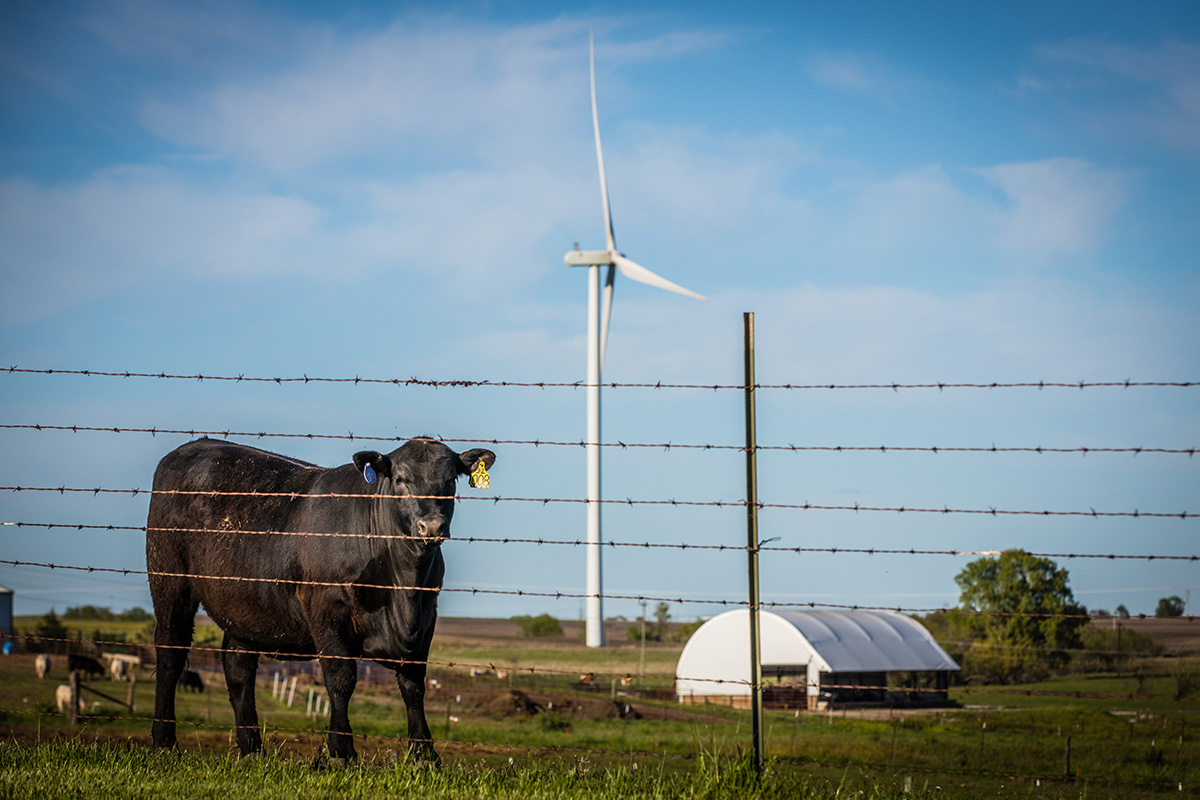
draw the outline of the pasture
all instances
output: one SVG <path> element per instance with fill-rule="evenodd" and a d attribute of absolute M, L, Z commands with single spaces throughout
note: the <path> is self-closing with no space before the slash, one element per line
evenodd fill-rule
<path fill-rule="evenodd" d="M 1135 797 L 1169 792 L 1174 797 L 1200 797 L 1200 723 L 1194 700 L 1175 700 L 1167 658 L 1144 664 L 1138 676 L 1101 675 L 955 694 L 962 708 L 890 712 L 885 709 L 824 714 L 766 712 L 767 774 L 757 783 L 748 769 L 749 714 L 721 706 L 682 706 L 660 696 L 682 644 L 646 644 L 647 693 L 604 679 L 581 685 L 580 674 L 640 675 L 639 644 L 618 639 L 601 654 L 586 649 L 569 624 L 563 637 L 524 640 L 507 621 L 444 620 L 430 657 L 438 684 L 426 696 L 429 719 L 444 766 L 439 771 L 413 766 L 403 759 L 405 724 L 399 692 L 377 666 L 354 694 L 350 713 L 361 761 L 346 768 L 323 755 L 324 719 L 305 716 L 310 677 L 298 672 L 292 704 L 272 694 L 273 680 L 260 674 L 257 699 L 266 754 L 259 759 L 238 760 L 232 734 L 232 713 L 219 674 L 201 670 L 208 688 L 203 694 L 179 692 L 179 754 L 149 748 L 154 682 L 148 669 L 139 670 L 132 711 L 85 690 L 84 722 L 74 727 L 54 709 L 54 688 L 66 679 L 64 660 L 57 658 L 49 680 L 38 681 L 28 653 L 0 658 L 0 793 L 4 796 L 194 796 L 254 793 L 263 797 L 380 796 L 387 793 L 436 797 L 728 797 Z M 91 685 L 112 698 L 125 699 L 129 685 L 100 679 Z M 502 672 L 471 677 L 469 665 L 493 665 Z M 56 789 L 43 792 L 50 774 Z"/>

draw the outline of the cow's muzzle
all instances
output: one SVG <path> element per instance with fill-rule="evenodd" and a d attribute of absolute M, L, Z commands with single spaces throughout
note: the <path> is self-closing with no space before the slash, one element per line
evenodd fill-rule
<path fill-rule="evenodd" d="M 428 541 L 441 541 L 449 538 L 449 528 L 444 517 L 440 514 L 421 517 L 417 519 L 415 526 L 415 533 L 420 537 Z"/>

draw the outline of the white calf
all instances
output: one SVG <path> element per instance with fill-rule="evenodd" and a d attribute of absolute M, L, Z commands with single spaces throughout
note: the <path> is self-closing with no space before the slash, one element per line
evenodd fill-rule
<path fill-rule="evenodd" d="M 58 712 L 65 712 L 70 708 L 71 694 L 71 686 L 63 684 L 58 686 L 56 692 L 56 701 Z M 82 710 L 77 708 L 76 711 Z"/>

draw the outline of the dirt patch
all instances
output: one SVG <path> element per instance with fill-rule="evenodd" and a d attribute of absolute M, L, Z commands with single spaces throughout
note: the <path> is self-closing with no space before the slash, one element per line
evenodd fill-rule
<path fill-rule="evenodd" d="M 516 690 L 507 690 L 499 694 L 482 704 L 483 713 L 493 716 L 509 717 L 522 716 L 533 716 L 542 711 L 543 707 L 534 701 L 523 692 Z"/>

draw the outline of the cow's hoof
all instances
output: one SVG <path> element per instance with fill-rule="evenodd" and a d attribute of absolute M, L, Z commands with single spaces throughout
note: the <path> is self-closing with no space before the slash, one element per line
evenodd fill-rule
<path fill-rule="evenodd" d="M 441 759 L 430 743 L 410 745 L 408 755 L 411 762 L 421 766 L 436 768 L 441 768 Z"/>

